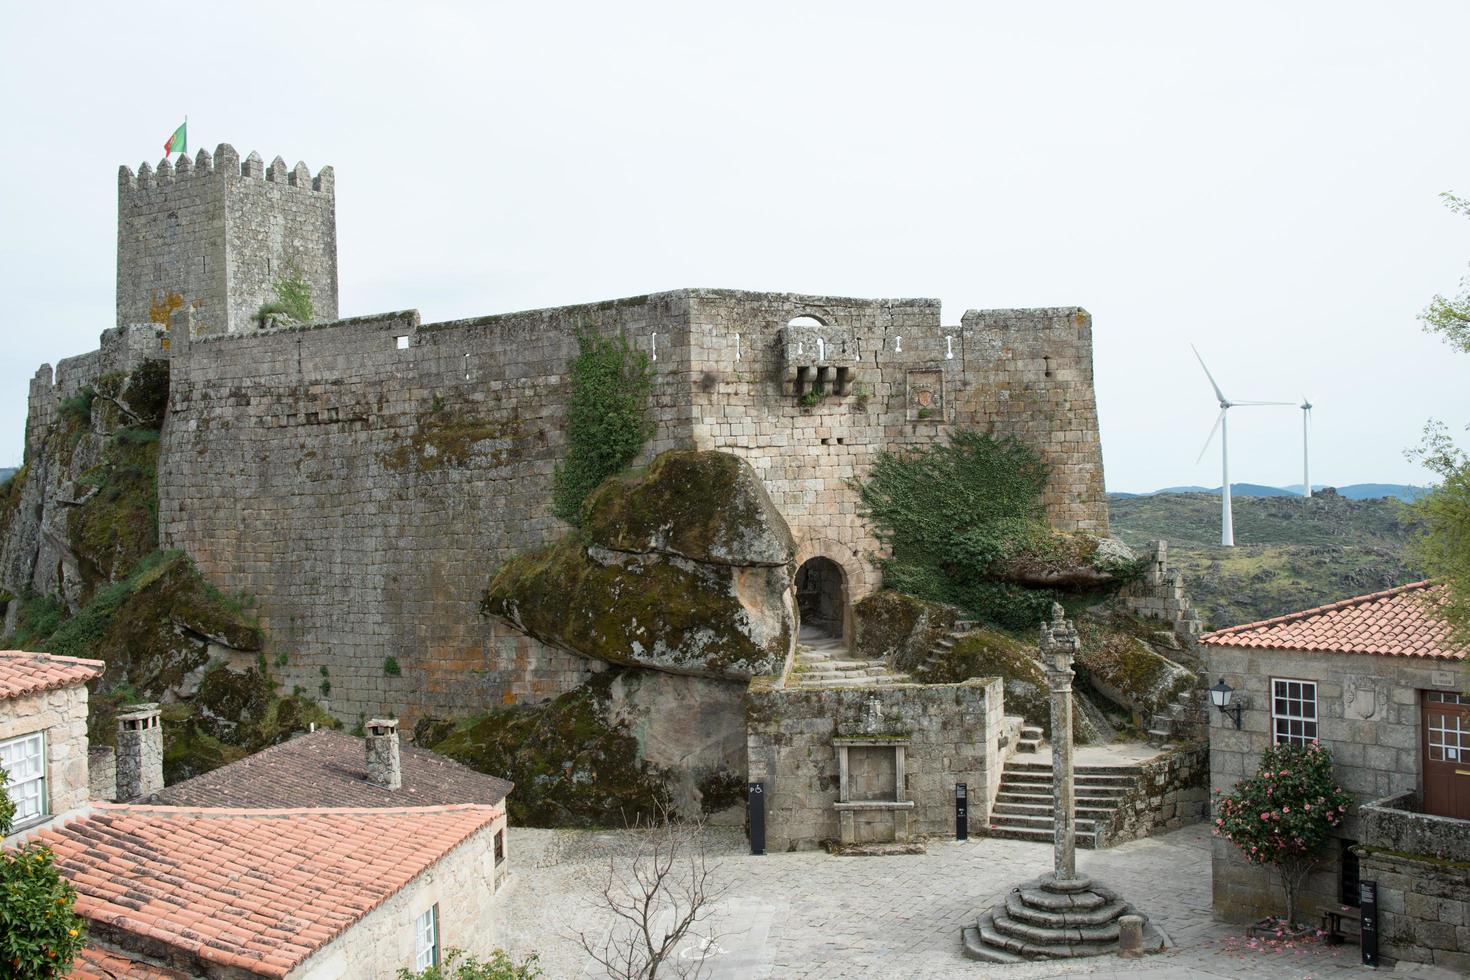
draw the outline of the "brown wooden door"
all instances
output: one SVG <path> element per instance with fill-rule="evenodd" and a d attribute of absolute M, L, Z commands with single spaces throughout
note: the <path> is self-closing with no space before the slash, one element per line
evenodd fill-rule
<path fill-rule="evenodd" d="M 1470 820 L 1470 696 L 1445 691 L 1427 691 L 1423 693 L 1422 710 L 1424 809 L 1426 813 Z"/>

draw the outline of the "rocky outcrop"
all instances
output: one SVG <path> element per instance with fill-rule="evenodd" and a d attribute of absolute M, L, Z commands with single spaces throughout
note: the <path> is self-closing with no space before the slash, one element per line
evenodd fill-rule
<path fill-rule="evenodd" d="M 790 589 L 794 539 L 751 467 L 738 457 L 719 452 L 675 451 L 657 457 L 644 475 L 610 479 L 588 500 L 584 525 L 550 548 L 513 558 L 496 573 L 483 599 L 482 609 L 545 643 L 608 663 L 732 680 L 779 672 L 794 649 L 795 616 Z"/>
<path fill-rule="evenodd" d="M 961 612 L 955 607 L 922 599 L 900 592 L 885 589 L 871 594 L 854 605 L 855 637 L 852 652 L 860 658 L 889 660 L 898 670 L 914 671 L 928 656 L 937 643 L 955 628 Z"/>
<path fill-rule="evenodd" d="M 1139 557 L 1121 540 L 1078 533 L 1052 531 L 1048 538 L 1035 547 L 1025 548 L 995 563 L 989 571 L 998 579 L 1028 588 L 1074 590 L 1103 588 L 1120 584 L 1140 570 Z"/>

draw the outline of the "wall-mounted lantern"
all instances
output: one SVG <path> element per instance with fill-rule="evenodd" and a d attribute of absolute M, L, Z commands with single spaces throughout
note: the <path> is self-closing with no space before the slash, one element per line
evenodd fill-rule
<path fill-rule="evenodd" d="M 1241 729 L 1244 706 L 1240 701 L 1233 701 L 1234 690 L 1226 683 L 1222 677 L 1216 685 L 1209 689 L 1211 701 L 1221 714 L 1232 718 L 1237 730 Z"/>

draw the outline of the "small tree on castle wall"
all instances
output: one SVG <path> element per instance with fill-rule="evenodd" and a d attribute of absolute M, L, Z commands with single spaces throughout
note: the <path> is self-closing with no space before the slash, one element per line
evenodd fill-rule
<path fill-rule="evenodd" d="M 1315 742 L 1302 746 L 1283 744 L 1266 749 L 1256 774 L 1238 783 L 1233 793 L 1218 798 L 1213 833 L 1233 843 L 1250 862 L 1275 869 L 1282 881 L 1286 899 L 1286 921 L 1289 927 L 1295 923 L 1299 890 L 1317 861 L 1316 853 L 1331 831 L 1344 822 L 1352 798 L 1335 782 L 1331 753 Z"/>

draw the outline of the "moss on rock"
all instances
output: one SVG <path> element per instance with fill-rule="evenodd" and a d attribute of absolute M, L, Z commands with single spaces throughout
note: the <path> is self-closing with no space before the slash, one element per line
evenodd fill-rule
<path fill-rule="evenodd" d="M 1041 727 L 1047 738 L 1051 737 L 1050 694 L 1043 667 L 1026 644 L 999 631 L 981 629 L 965 634 L 945 656 L 922 673 L 920 679 L 926 683 L 955 683 L 977 677 L 1000 677 L 1004 687 L 1005 714 L 1022 716 L 1028 723 Z M 1078 743 L 1089 741 L 1080 708 L 1073 702 L 1073 738 Z"/>
<path fill-rule="evenodd" d="M 671 451 L 658 456 L 643 475 L 607 480 L 588 500 L 583 526 L 588 538 L 609 549 L 628 552 L 666 552 L 704 563 L 738 565 L 786 565 L 795 558 L 795 540 L 751 466 L 735 455 L 712 451 Z"/>
<path fill-rule="evenodd" d="M 939 639 L 954 629 L 959 612 L 955 607 L 925 600 L 893 590 L 883 590 L 868 595 L 854 605 L 855 634 L 854 654 L 869 659 L 890 659 L 899 670 L 912 672 L 923 662 Z"/>
<path fill-rule="evenodd" d="M 1085 683 L 1104 698 L 1148 718 L 1172 705 L 1179 695 L 1195 686 L 1197 679 L 1194 673 L 1157 652 L 1145 638 L 1157 634 L 1159 624 L 1144 623 L 1129 615 L 1116 611 L 1108 614 L 1080 617 L 1077 623 L 1082 642 L 1076 663 Z"/>
<path fill-rule="evenodd" d="M 742 680 L 781 669 L 790 650 L 794 630 L 789 571 L 783 559 L 793 552 L 789 532 L 746 462 L 722 453 L 670 453 L 659 457 L 644 476 L 606 481 L 588 504 L 586 525 L 549 548 L 518 556 L 499 568 L 483 598 L 481 608 L 545 642 L 608 663 L 643 666 L 680 673 Z"/>
<path fill-rule="evenodd" d="M 626 724 L 610 724 L 607 720 L 608 689 L 618 672 L 609 670 L 576 689 L 541 705 L 497 709 L 459 726 L 429 747 L 480 771 L 510 779 L 517 786 L 508 799 L 511 822 L 522 825 L 550 827 L 622 826 L 637 818 L 654 818 L 668 808 L 667 772 L 640 760 L 638 743 Z"/>

